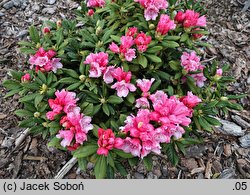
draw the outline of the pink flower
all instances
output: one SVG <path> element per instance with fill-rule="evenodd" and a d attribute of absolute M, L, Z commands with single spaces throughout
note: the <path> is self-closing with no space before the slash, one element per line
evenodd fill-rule
<path fill-rule="evenodd" d="M 53 58 L 51 61 L 52 70 L 55 74 L 58 68 L 59 69 L 63 67 L 63 66 L 60 62 L 61 59 L 59 58 Z"/>
<path fill-rule="evenodd" d="M 177 21 L 179 23 L 184 24 L 182 25 L 186 28 L 197 26 L 206 26 L 206 18 L 205 16 L 201 16 L 200 18 L 200 14 L 196 12 L 193 10 L 186 10 L 186 12 L 184 13 L 181 11 L 179 11 L 175 17 L 175 21 Z"/>
<path fill-rule="evenodd" d="M 166 35 L 169 31 L 175 29 L 176 27 L 176 26 L 173 20 L 171 20 L 169 16 L 165 14 L 162 14 L 160 18 L 159 23 L 158 23 L 156 31 L 162 35 Z"/>
<path fill-rule="evenodd" d="M 151 36 L 146 36 L 146 34 L 142 32 L 138 34 L 135 39 L 135 43 L 137 47 L 140 52 L 145 52 L 147 48 L 151 41 Z"/>
<path fill-rule="evenodd" d="M 87 56 L 85 62 L 84 60 L 84 64 L 90 64 L 90 69 L 89 71 L 90 75 L 88 76 L 96 78 L 101 76 L 106 70 L 106 67 L 108 63 L 108 54 L 104 53 L 105 52 L 102 52 L 98 53 L 92 53 Z"/>
<path fill-rule="evenodd" d="M 135 27 L 130 27 L 127 32 L 126 35 L 127 36 L 129 36 L 134 37 L 137 33 L 138 29 Z"/>
<path fill-rule="evenodd" d="M 119 47 L 118 46 L 118 45 L 113 42 L 112 42 L 109 47 L 110 50 L 114 53 L 119 53 L 120 51 Z"/>
<path fill-rule="evenodd" d="M 93 129 L 93 125 L 91 123 L 90 125 L 91 119 L 91 118 L 80 113 L 80 108 L 78 107 L 74 107 L 67 114 L 66 112 L 67 115 L 62 117 L 60 121 L 60 124 L 67 130 L 61 130 L 57 136 L 59 138 L 64 138 L 64 139 L 61 143 L 62 147 L 69 146 L 74 142 L 74 144 L 79 144 L 79 145 L 83 144 L 83 142 L 87 140 L 87 135 L 88 131 Z"/>
<path fill-rule="evenodd" d="M 131 61 L 136 58 L 135 51 L 135 49 L 128 49 L 126 53 L 125 54 L 125 59 L 130 62 Z"/>
<path fill-rule="evenodd" d="M 202 103 L 202 100 L 198 97 L 194 95 L 193 94 L 192 92 L 188 92 L 187 94 L 188 95 L 181 98 L 180 97 L 180 101 L 184 103 L 184 105 L 185 105 L 189 108 L 191 109 L 198 105 L 201 101 Z"/>
<path fill-rule="evenodd" d="M 98 141 L 98 145 L 99 147 L 97 151 L 97 154 L 102 155 L 108 156 L 108 152 L 114 148 L 121 148 L 123 144 L 123 140 L 120 138 L 115 138 L 115 136 L 112 130 L 110 129 L 105 130 L 100 128 L 98 130 L 98 137 L 99 137 Z"/>
<path fill-rule="evenodd" d="M 124 80 L 120 81 L 119 81 L 115 83 L 115 84 L 111 86 L 112 89 L 116 89 L 117 91 L 117 95 L 120 97 L 127 97 L 127 96 L 129 92 L 130 90 L 130 92 L 134 92 L 136 89 L 136 88 L 133 84 L 129 83 L 125 83 L 127 82 Z"/>
<path fill-rule="evenodd" d="M 204 85 L 204 81 L 208 80 L 206 78 L 206 76 L 205 78 L 203 73 L 199 73 L 197 74 L 191 74 L 190 76 L 194 78 L 195 81 L 197 86 L 199 87 L 203 87 Z"/>
<path fill-rule="evenodd" d="M 125 82 L 129 83 L 131 79 L 132 75 L 130 71 L 128 72 L 123 71 L 123 69 L 119 67 L 115 69 L 112 71 L 112 76 L 119 81 L 125 80 Z"/>
<path fill-rule="evenodd" d="M 120 40 L 121 42 L 122 47 L 128 49 L 135 44 L 134 43 L 133 37 L 129 36 L 122 36 Z"/>
<path fill-rule="evenodd" d="M 137 86 L 140 88 L 143 93 L 143 95 L 147 96 L 149 94 L 147 93 L 150 89 L 152 84 L 155 80 L 154 78 L 151 78 L 151 80 L 145 79 L 139 79 L 135 82 L 137 82 Z"/>
<path fill-rule="evenodd" d="M 202 26 L 202 27 L 206 26 L 206 17 L 204 16 L 200 16 L 202 17 L 199 17 L 197 21 L 196 26 Z"/>
<path fill-rule="evenodd" d="M 146 97 L 142 97 L 138 99 L 137 98 L 135 107 L 138 108 L 150 108 L 150 105 L 148 99 Z"/>
<path fill-rule="evenodd" d="M 140 140 L 138 138 L 134 138 L 126 137 L 124 141 L 123 139 L 123 144 L 121 148 L 124 152 L 129 153 L 130 153 L 134 156 L 136 156 L 140 157 L 141 153 L 141 149 L 142 147 L 140 143 Z"/>
<path fill-rule="evenodd" d="M 114 79 L 113 74 L 114 70 L 115 72 L 115 67 L 113 66 L 108 66 L 103 76 L 104 81 L 107 85 L 108 84 L 112 83 Z"/>
<path fill-rule="evenodd" d="M 88 0 L 87 5 L 87 7 L 104 7 L 105 3 L 106 3 L 105 0 Z"/>
<path fill-rule="evenodd" d="M 87 13 L 88 16 L 92 16 L 94 14 L 94 10 L 93 9 L 89 9 Z"/>
<path fill-rule="evenodd" d="M 151 5 L 147 7 L 144 12 L 144 16 L 146 20 L 147 21 L 152 20 L 156 20 L 157 17 L 159 13 L 159 9 L 153 5 Z"/>
<path fill-rule="evenodd" d="M 47 52 L 42 48 L 40 48 L 36 53 L 35 55 L 31 55 L 29 61 L 29 62 L 31 65 L 30 69 L 31 68 L 32 69 L 34 65 L 36 66 L 35 69 L 37 71 L 39 70 L 43 72 L 48 72 L 52 70 L 52 71 L 57 72 L 55 71 L 59 68 L 62 68 L 62 64 L 58 61 L 60 61 L 60 58 L 53 58 L 56 54 L 56 52 L 52 50 L 48 50 Z"/>
<path fill-rule="evenodd" d="M 31 77 L 29 73 L 27 73 L 21 77 L 21 81 L 23 82 L 27 82 L 31 80 Z"/>
<path fill-rule="evenodd" d="M 181 11 L 177 12 L 177 13 L 174 19 L 176 21 L 179 23 L 183 23 L 183 22 L 185 18 L 185 14 Z"/>
<path fill-rule="evenodd" d="M 94 62 L 92 62 L 90 66 L 89 75 L 89 77 L 96 78 L 100 77 L 102 74 L 102 70 L 99 65 L 98 63 Z"/>
<path fill-rule="evenodd" d="M 61 141 L 61 146 L 66 147 L 66 146 L 70 146 L 71 143 L 74 137 L 74 133 L 70 130 L 61 130 L 58 132 L 60 133 L 55 136 L 60 139 L 60 138 L 64 139 Z"/>
<path fill-rule="evenodd" d="M 181 57 L 181 67 L 182 65 L 184 69 L 188 72 L 192 71 L 196 71 L 200 69 L 201 64 L 200 63 L 200 58 L 195 54 L 197 53 L 193 51 L 193 52 L 189 53 L 185 52 L 184 51 Z"/>
<path fill-rule="evenodd" d="M 134 0 L 135 2 L 139 2 L 144 9 L 145 9 L 144 14 L 144 16 L 147 21 L 150 20 L 156 20 L 156 19 L 158 15 L 160 10 L 165 10 L 168 6 L 168 2 L 165 0 Z"/>
<path fill-rule="evenodd" d="M 222 76 L 223 72 L 224 71 L 220 68 L 216 70 L 216 75 L 221 76 Z"/>
<path fill-rule="evenodd" d="M 49 111 L 46 115 L 49 120 L 54 120 L 55 115 L 56 115 L 62 112 L 67 113 L 71 111 L 76 105 L 76 103 L 78 99 L 74 98 L 76 97 L 76 94 L 73 92 L 69 92 L 64 90 L 64 89 L 60 92 L 61 91 L 58 91 L 55 93 L 56 97 L 55 99 L 49 99 L 48 101 L 49 105 L 52 110 L 53 111 Z"/>

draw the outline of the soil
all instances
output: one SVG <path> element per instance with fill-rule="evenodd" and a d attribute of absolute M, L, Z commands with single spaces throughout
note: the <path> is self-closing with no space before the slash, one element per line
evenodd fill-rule
<path fill-rule="evenodd" d="M 214 47 L 206 50 L 204 54 L 204 61 L 216 57 L 221 65 L 227 63 L 231 65 L 231 73 L 238 81 L 228 87 L 229 93 L 246 93 L 248 96 L 239 100 L 245 109 L 241 112 L 232 112 L 224 119 L 236 123 L 241 128 L 244 135 L 249 134 L 250 126 L 250 72 L 250 10 L 242 11 L 245 1 L 243 0 L 205 0 L 204 4 L 207 10 L 207 14 L 208 28 L 211 34 L 207 38 L 208 43 L 211 43 Z M 134 178 L 138 179 L 177 178 L 195 178 L 199 179 L 208 178 L 238 178 L 245 179 L 250 178 L 250 151 L 249 147 L 243 147 L 240 136 L 231 135 L 227 135 L 215 128 L 214 134 L 204 133 L 204 143 L 187 148 L 187 155 L 182 155 L 180 164 L 174 168 L 165 156 L 153 156 L 153 170 L 149 173 L 141 162 L 131 169 L 127 169 L 128 175 L 124 176 L 116 175 L 116 178 Z M 59 171 L 71 158 L 70 153 L 64 152 L 47 146 L 47 140 L 43 140 L 40 136 L 32 136 L 28 135 L 19 147 L 14 148 L 16 139 L 20 136 L 24 129 L 17 127 L 18 119 L 13 113 L 18 107 L 18 97 L 3 99 L 6 91 L 0 84 L 0 178 L 54 178 Z M 55 21 L 59 19 L 70 18 L 74 17 L 73 9 L 77 8 L 79 4 L 71 0 L 59 1 L 55 1 L 39 0 L 35 1 L 27 0 L 20 0 L 21 4 L 13 6 L 8 9 L 4 8 L 5 4 L 12 0 L 3 0 L 0 4 L 0 80 L 1 82 L 8 78 L 8 72 L 13 69 L 18 70 L 23 70 L 29 67 L 24 63 L 28 58 L 19 52 L 17 42 L 26 39 L 28 27 L 33 23 L 37 26 L 41 25 L 44 20 L 51 19 Z M 85 172 L 79 170 L 77 166 L 73 167 L 64 178 L 68 178 L 72 179 L 77 178 L 94 178 L 93 173 L 93 164 L 89 163 Z"/>

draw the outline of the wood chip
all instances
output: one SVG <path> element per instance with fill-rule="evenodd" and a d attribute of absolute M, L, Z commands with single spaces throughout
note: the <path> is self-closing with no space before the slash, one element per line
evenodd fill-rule
<path fill-rule="evenodd" d="M 209 160 L 206 165 L 205 174 L 205 178 L 210 179 L 212 175 L 212 173 L 211 169 L 212 165 L 211 160 Z"/>
<path fill-rule="evenodd" d="M 63 179 L 63 178 L 72 168 L 77 162 L 77 159 L 73 157 L 73 158 L 70 159 L 62 168 L 54 178 L 55 179 Z"/>
<path fill-rule="evenodd" d="M 48 160 L 48 158 L 44 157 L 35 156 L 31 156 L 25 155 L 23 158 L 23 160 L 39 161 L 43 161 L 43 162 Z"/>

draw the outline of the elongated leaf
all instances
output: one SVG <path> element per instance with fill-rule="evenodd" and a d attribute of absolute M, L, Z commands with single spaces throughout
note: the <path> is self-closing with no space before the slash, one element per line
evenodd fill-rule
<path fill-rule="evenodd" d="M 34 101 L 35 105 L 35 107 L 37 107 L 39 103 L 43 100 L 44 96 L 45 95 L 40 95 L 40 94 L 36 96 Z"/>
<path fill-rule="evenodd" d="M 73 156 L 77 158 L 84 158 L 89 156 L 95 153 L 96 153 L 98 146 L 95 144 L 88 144 L 90 145 L 85 145 L 81 146 L 75 151 L 73 152 Z"/>
<path fill-rule="evenodd" d="M 147 156 L 143 158 L 143 162 L 145 166 L 148 171 L 151 171 L 153 167 L 153 163 L 152 156 L 150 155 L 148 156 Z"/>
<path fill-rule="evenodd" d="M 161 58 L 158 57 L 158 56 L 150 54 L 146 54 L 146 56 L 151 62 L 160 63 L 162 62 Z"/>
<path fill-rule="evenodd" d="M 94 170 L 95 175 L 96 179 L 102 179 L 106 177 L 107 163 L 106 157 L 103 155 L 101 156 L 99 156 L 95 165 Z"/>
<path fill-rule="evenodd" d="M 114 149 L 112 150 L 119 156 L 123 158 L 127 158 L 126 159 L 130 158 L 134 158 L 134 156 L 132 154 L 123 152 L 122 150 Z"/>
<path fill-rule="evenodd" d="M 33 113 L 27 110 L 19 109 L 20 110 L 16 110 L 15 113 L 16 115 L 20 117 L 24 117 L 33 116 Z"/>
<path fill-rule="evenodd" d="M 37 29 L 33 26 L 32 25 L 29 29 L 29 34 L 32 41 L 36 43 L 40 43 L 40 39 Z"/>
<path fill-rule="evenodd" d="M 148 48 L 146 52 L 148 53 L 152 53 L 155 54 L 163 49 L 163 47 L 161 46 L 153 46 L 155 47 Z"/>
<path fill-rule="evenodd" d="M 146 68 L 148 64 L 147 58 L 145 56 L 141 55 L 139 55 L 138 59 L 138 63 L 144 68 Z"/>
<path fill-rule="evenodd" d="M 173 145 L 171 144 L 167 144 L 165 145 L 166 153 L 167 155 L 172 164 L 175 166 L 178 164 L 179 160 L 179 158 L 177 154 Z"/>
<path fill-rule="evenodd" d="M 112 95 L 108 98 L 108 102 L 112 104 L 119 104 L 123 102 L 123 99 L 120 97 L 113 95 Z"/>
<path fill-rule="evenodd" d="M 163 41 L 162 44 L 164 47 L 169 48 L 175 48 L 179 47 L 179 44 L 177 42 L 173 41 Z"/>

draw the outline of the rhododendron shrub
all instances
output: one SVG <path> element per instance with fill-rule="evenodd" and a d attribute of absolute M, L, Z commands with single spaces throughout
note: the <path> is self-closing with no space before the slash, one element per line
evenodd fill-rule
<path fill-rule="evenodd" d="M 227 114 L 228 109 L 241 109 L 240 105 L 230 100 L 244 97 L 240 95 L 230 95 L 226 90 L 228 83 L 234 81 L 232 77 L 224 75 L 230 66 L 219 64 L 215 61 L 204 61 L 202 53 L 205 47 L 211 46 L 202 39 L 208 34 L 206 27 L 206 17 L 198 3 L 193 5 L 190 0 L 179 5 L 175 0 L 168 1 L 164 0 L 87 0 L 77 11 L 77 19 L 72 21 L 66 20 L 54 22 L 46 21 L 39 32 L 33 25 L 29 30 L 29 42 L 20 42 L 20 50 L 27 55 L 28 60 L 24 67 L 25 71 L 10 71 L 12 78 L 2 83 L 9 91 L 5 98 L 18 94 L 21 108 L 15 112 L 20 118 L 20 127 L 29 128 L 31 133 L 40 134 L 49 141 L 47 145 L 71 152 L 74 157 L 78 159 L 80 169 L 85 170 L 88 161 L 95 164 L 94 172 L 97 178 L 113 178 L 115 172 L 126 175 L 124 164 L 134 166 L 140 159 L 149 170 L 152 166 L 152 155 L 166 154 L 171 162 L 176 165 L 186 146 L 202 142 L 201 131 L 212 133 L 212 127 L 220 124 L 215 116 Z"/>

